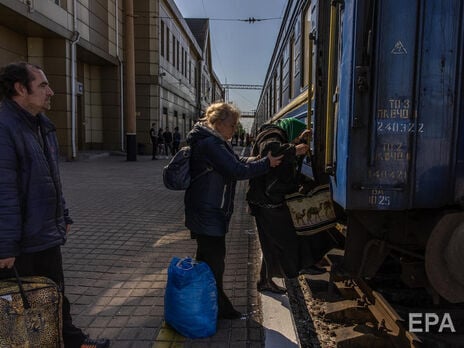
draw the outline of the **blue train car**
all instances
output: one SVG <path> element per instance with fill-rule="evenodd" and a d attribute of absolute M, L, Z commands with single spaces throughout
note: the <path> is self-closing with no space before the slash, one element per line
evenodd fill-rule
<path fill-rule="evenodd" d="M 339 10 L 339 30 L 335 77 L 338 103 L 334 107 L 333 135 L 333 149 L 326 165 L 332 169 L 331 180 L 334 200 L 347 211 L 348 229 L 345 263 L 347 268 L 361 275 L 372 276 L 387 255 L 393 252 L 399 255 L 404 269 L 403 278 L 413 286 L 423 285 L 427 279 L 437 291 L 452 302 L 464 302 L 464 277 L 460 276 L 459 253 L 450 251 L 447 257 L 456 261 L 443 260 L 451 244 L 464 241 L 464 217 L 461 208 L 464 201 L 463 144 L 462 74 L 463 64 L 463 2 L 454 0 L 436 1 L 344 1 L 343 8 Z M 422 272 L 421 262 L 425 259 L 426 278 Z M 439 273 L 447 273 L 447 279 Z M 412 262 L 416 267 L 408 267 Z"/>
<path fill-rule="evenodd" d="M 337 115 L 336 144 L 336 171 L 333 181 L 334 199 L 346 209 L 400 210 L 441 208 L 464 201 L 462 161 L 463 140 L 462 127 L 462 37 L 462 1 L 410 1 L 390 0 L 374 2 L 376 6 L 372 6 L 369 1 L 346 1 L 341 16 L 342 29 L 339 74 L 339 103 Z"/>
<path fill-rule="evenodd" d="M 256 127 L 265 122 L 272 122 L 282 117 L 295 117 L 305 120 L 313 130 L 312 158 L 306 161 L 304 173 L 322 183 L 330 182 L 333 201 L 344 212 L 340 220 L 347 226 L 344 267 L 357 276 L 374 276 L 386 258 L 391 257 L 401 265 L 403 281 L 411 287 L 427 286 L 450 302 L 464 302 L 464 274 L 461 270 L 464 260 L 464 122 L 463 102 L 464 4 L 461 0 L 356 0 L 330 1 L 315 0 L 311 1 L 290 1 L 271 61 L 256 116 Z"/>

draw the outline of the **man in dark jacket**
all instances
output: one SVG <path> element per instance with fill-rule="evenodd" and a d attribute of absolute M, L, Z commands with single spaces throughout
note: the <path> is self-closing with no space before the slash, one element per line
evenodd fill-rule
<path fill-rule="evenodd" d="M 58 145 L 55 125 L 42 113 L 50 109 L 50 100 L 54 94 L 43 71 L 40 67 L 23 62 L 8 64 L 0 70 L 0 178 L 0 275 L 1 279 L 13 276 L 12 269 L 14 265 L 21 276 L 44 276 L 53 280 L 63 293 L 63 338 L 65 347 L 109 347 L 109 340 L 105 339 L 91 340 L 79 329 L 73 325 L 70 310 L 70 303 L 64 295 L 64 279 L 60 246 L 64 244 L 72 222 L 63 198 L 58 163 Z"/>

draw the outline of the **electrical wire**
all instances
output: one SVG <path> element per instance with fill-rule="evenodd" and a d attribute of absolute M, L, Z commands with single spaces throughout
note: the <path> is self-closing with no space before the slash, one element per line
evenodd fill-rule
<path fill-rule="evenodd" d="M 249 17 L 245 19 L 231 18 L 205 18 L 211 21 L 219 21 L 240 22 L 248 22 L 249 24 L 253 24 L 257 22 L 267 21 L 274 20 L 280 20 L 283 18 L 281 17 L 259 18 L 251 17 Z M 132 16 L 136 19 L 139 18 L 150 18 L 165 19 L 169 19 L 173 20 L 175 19 L 179 20 L 180 18 L 176 17 L 166 16 L 154 16 L 138 15 L 136 14 Z"/>

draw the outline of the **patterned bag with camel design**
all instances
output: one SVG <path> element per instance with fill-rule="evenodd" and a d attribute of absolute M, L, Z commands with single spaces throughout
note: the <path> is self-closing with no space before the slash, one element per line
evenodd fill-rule
<path fill-rule="evenodd" d="M 322 185 L 315 188 L 306 194 L 296 193 L 286 196 L 286 203 L 290 211 L 295 229 L 298 235 L 303 235 L 308 236 L 335 227 L 337 221 L 330 192 L 329 185 Z"/>

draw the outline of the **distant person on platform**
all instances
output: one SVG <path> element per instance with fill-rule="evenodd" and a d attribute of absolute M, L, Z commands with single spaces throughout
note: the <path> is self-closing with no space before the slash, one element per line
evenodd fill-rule
<path fill-rule="evenodd" d="M 249 133 L 246 133 L 246 135 L 245 146 L 247 147 L 251 146 L 251 137 Z"/>
<path fill-rule="evenodd" d="M 172 155 L 173 147 L 172 148 L 173 140 L 173 136 L 168 127 L 166 127 L 164 132 L 163 135 L 165 151 L 166 156 Z"/>
<path fill-rule="evenodd" d="M 156 160 L 157 159 L 158 143 L 158 139 L 156 129 L 155 130 L 156 123 L 152 123 L 152 126 L 149 131 L 150 136 L 152 144 L 152 160 Z"/>
<path fill-rule="evenodd" d="M 173 155 L 179 151 L 179 148 L 181 139 L 181 135 L 179 131 L 179 127 L 175 127 L 174 129 L 173 138 L 173 148 L 172 153 Z"/>
<path fill-rule="evenodd" d="M 8 64 L 0 69 L 0 246 L 0 279 L 14 277 L 13 265 L 21 276 L 43 276 L 55 281 L 63 295 L 62 314 L 62 334 L 65 348 L 89 347 L 104 348 L 109 346 L 109 339 L 91 339 L 72 323 L 70 303 L 64 293 L 64 280 L 61 247 L 65 242 L 73 221 L 69 215 L 63 195 L 58 163 L 59 151 L 55 125 L 43 113 L 50 110 L 51 98 L 54 94 L 42 69 L 38 66 L 23 62 Z"/>
<path fill-rule="evenodd" d="M 159 128 L 158 131 L 157 137 L 158 141 L 158 155 L 161 155 L 162 153 L 165 155 L 166 155 L 164 145 L 163 128 Z"/>

